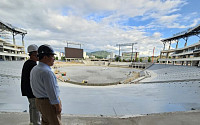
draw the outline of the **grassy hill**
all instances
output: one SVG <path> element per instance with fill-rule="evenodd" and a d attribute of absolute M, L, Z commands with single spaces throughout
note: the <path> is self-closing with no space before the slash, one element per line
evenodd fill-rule
<path fill-rule="evenodd" d="M 110 56 L 110 52 L 104 51 L 94 51 L 96 52 L 87 53 L 88 56 L 92 56 L 92 55 L 96 57 L 97 58 L 101 58 L 99 59 L 106 58 L 109 54 Z"/>

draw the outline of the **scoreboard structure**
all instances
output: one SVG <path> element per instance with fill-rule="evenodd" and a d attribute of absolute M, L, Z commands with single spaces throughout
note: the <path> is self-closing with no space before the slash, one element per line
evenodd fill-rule
<path fill-rule="evenodd" d="M 82 59 L 83 57 L 83 49 L 73 48 L 65 47 L 65 58 L 68 59 Z"/>

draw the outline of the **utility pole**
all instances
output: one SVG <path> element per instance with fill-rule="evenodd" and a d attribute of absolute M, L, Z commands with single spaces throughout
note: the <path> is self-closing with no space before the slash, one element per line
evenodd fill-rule
<path fill-rule="evenodd" d="M 153 64 L 154 59 L 154 55 L 155 47 L 153 49 L 152 61 Z"/>
<path fill-rule="evenodd" d="M 120 44 L 119 46 L 119 52 L 118 61 L 119 63 L 120 55 Z"/>

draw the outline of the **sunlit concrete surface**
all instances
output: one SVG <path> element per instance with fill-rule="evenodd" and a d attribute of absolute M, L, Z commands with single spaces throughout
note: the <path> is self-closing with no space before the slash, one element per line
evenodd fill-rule
<path fill-rule="evenodd" d="M 0 61 L 0 76 L 8 76 L 5 78 L 11 78 L 9 77 L 13 78 L 11 77 L 16 77 L 20 78 L 21 74 L 21 69 L 23 65 L 24 62 L 22 61 Z"/>
<path fill-rule="evenodd" d="M 85 115 L 67 115 L 65 114 L 61 116 L 62 122 L 63 125 L 199 125 L 200 123 L 199 116 L 200 118 L 200 111 L 191 111 L 187 112 L 179 112 L 167 113 L 163 113 L 145 115 L 117 116 L 97 116 L 91 115 L 93 116 Z M 13 112 L 9 113 L 0 112 L 0 124 L 3 125 L 28 125 L 29 123 L 29 117 L 28 113 L 17 113 Z"/>
<path fill-rule="evenodd" d="M 192 109 L 192 108 L 196 109 L 200 109 L 200 83 L 198 81 L 189 83 L 187 82 L 177 83 L 163 84 L 159 83 L 155 84 L 135 84 L 123 85 L 100 87 L 86 87 L 68 84 L 64 83 L 60 83 L 61 89 L 61 98 L 63 102 L 63 112 L 69 114 L 84 114 L 107 115 L 115 115 L 113 116 L 122 115 L 140 114 L 155 113 L 163 112 L 182 111 L 187 111 Z"/>
<path fill-rule="evenodd" d="M 186 81 L 199 80 L 200 78 L 200 68 L 195 66 L 187 66 L 173 65 L 157 64 L 155 64 L 146 70 L 150 75 L 152 77 L 149 77 L 139 82 L 157 82 L 161 81 L 165 82 L 170 81 L 181 81 L 188 80 Z"/>
<path fill-rule="evenodd" d="M 141 114 L 158 113 L 164 112 L 183 111 L 188 111 L 192 109 L 200 109 L 200 81 L 188 81 L 184 82 L 173 82 L 165 83 L 143 84 L 124 84 L 109 86 L 96 87 L 73 85 L 69 83 L 58 82 L 61 90 L 61 94 L 60 96 L 62 101 L 63 109 L 62 113 L 66 114 L 83 115 L 108 115 L 112 116 L 127 115 Z M 0 111 L 17 112 L 28 112 L 28 102 L 26 98 L 21 96 L 20 85 L 20 80 L 21 70 L 23 63 L 15 61 L 13 62 L 1 62 L 0 69 L 8 74 L 7 76 L 3 75 L 0 75 Z"/>

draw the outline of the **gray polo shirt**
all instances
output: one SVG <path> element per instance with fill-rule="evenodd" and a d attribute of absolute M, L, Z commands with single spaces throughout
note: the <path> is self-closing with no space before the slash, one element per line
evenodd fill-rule
<path fill-rule="evenodd" d="M 55 74 L 52 72 L 50 66 L 47 65 L 47 64 L 40 62 L 38 62 L 40 63 L 31 70 L 30 78 L 30 82 L 33 93 L 33 95 L 37 98 L 49 98 L 51 104 L 57 104 L 61 101 L 59 101 L 59 96 L 60 92 L 58 84 L 56 78 Z"/>

